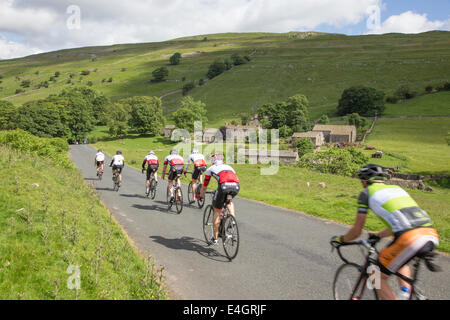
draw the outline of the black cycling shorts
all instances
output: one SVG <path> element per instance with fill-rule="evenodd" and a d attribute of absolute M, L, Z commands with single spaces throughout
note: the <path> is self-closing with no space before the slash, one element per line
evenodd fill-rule
<path fill-rule="evenodd" d="M 150 179 L 151 174 L 157 171 L 158 171 L 159 167 L 158 165 L 149 165 L 147 169 L 147 180 L 151 180 Z"/>
<path fill-rule="evenodd" d="M 184 171 L 184 165 L 175 165 L 171 167 L 170 168 L 169 174 L 168 176 L 168 180 L 175 180 L 177 177 L 182 175 Z"/>
<path fill-rule="evenodd" d="M 200 175 L 202 175 L 207 169 L 206 165 L 201 167 L 195 167 L 193 172 L 192 175 L 192 179 L 198 179 Z"/>
<path fill-rule="evenodd" d="M 97 161 L 96 164 L 97 162 L 97 167 L 99 167 L 104 164 L 104 161 Z"/>
<path fill-rule="evenodd" d="M 113 165 L 112 168 L 114 170 L 120 174 L 121 173 L 122 173 L 124 166 L 125 165 Z"/>
<path fill-rule="evenodd" d="M 227 201 L 227 195 L 231 195 L 233 199 L 239 192 L 240 188 L 239 184 L 237 183 L 222 183 L 222 185 L 221 183 L 216 191 L 215 190 L 213 201 L 213 207 L 217 209 L 223 209 Z"/>

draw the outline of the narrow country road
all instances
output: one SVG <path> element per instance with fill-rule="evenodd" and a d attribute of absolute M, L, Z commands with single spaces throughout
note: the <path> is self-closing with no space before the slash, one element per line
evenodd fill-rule
<path fill-rule="evenodd" d="M 332 299 L 332 283 L 335 271 L 341 263 L 336 253 L 331 253 L 329 242 L 331 236 L 345 233 L 348 227 L 291 211 L 278 208 L 239 198 L 235 202 L 237 217 L 241 239 L 241 245 L 237 258 L 230 263 L 225 256 L 221 246 L 208 247 L 204 241 L 202 229 L 202 219 L 203 211 L 194 206 L 185 206 L 182 213 L 168 212 L 165 200 L 167 184 L 160 179 L 157 195 L 154 201 L 144 197 L 145 185 L 145 176 L 138 170 L 126 166 L 123 173 L 123 185 L 118 193 L 112 191 L 112 175 L 109 167 L 105 166 L 105 173 L 102 181 L 97 181 L 93 160 L 96 151 L 92 147 L 84 145 L 77 145 L 70 148 L 71 159 L 80 170 L 87 183 L 93 184 L 105 205 L 140 250 L 144 253 L 150 253 L 157 263 L 165 267 L 165 275 L 172 299 L 213 300 L 229 299 L 242 300 L 277 300 Z M 443 268 L 443 272 L 433 274 L 422 268 L 420 286 L 430 299 L 450 299 L 450 257 L 441 254 L 436 262 Z M 363 257 L 357 249 L 351 249 L 356 251 L 348 253 L 358 261 Z M 186 199 L 187 190 L 185 186 L 183 190 Z M 109 165 L 110 157 L 105 161 Z"/>

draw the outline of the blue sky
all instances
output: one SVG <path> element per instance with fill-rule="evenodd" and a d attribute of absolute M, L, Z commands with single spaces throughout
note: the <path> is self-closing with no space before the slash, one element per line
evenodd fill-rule
<path fill-rule="evenodd" d="M 226 32 L 283 32 L 308 30 L 355 35 L 372 33 L 379 34 L 392 32 L 409 33 L 418 33 L 433 30 L 450 30 L 450 0 L 419 1 L 415 0 L 266 0 L 118 0 L 0 0 L 0 59 L 7 59 L 60 49 L 89 46 L 162 41 L 187 36 Z M 366 24 L 369 19 L 368 8 L 379 8 L 380 15 L 379 24 L 373 24 L 369 31 Z"/>

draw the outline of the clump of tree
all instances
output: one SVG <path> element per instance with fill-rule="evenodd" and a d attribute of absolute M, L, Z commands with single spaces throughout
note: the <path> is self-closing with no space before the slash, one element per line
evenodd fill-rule
<path fill-rule="evenodd" d="M 60 72 L 58 71 L 56 71 L 54 75 L 55 77 L 59 77 L 60 76 Z"/>
<path fill-rule="evenodd" d="M 311 130 L 311 123 L 308 110 L 309 102 L 305 95 L 298 94 L 289 98 L 285 101 L 276 103 L 272 103 L 266 104 L 258 108 L 257 114 L 264 129 L 278 129 L 284 126 L 287 126 L 295 132 L 306 132 Z"/>
<path fill-rule="evenodd" d="M 152 72 L 153 78 L 152 82 L 160 82 L 164 81 L 169 74 L 169 72 L 167 68 L 165 67 L 160 67 Z"/>
<path fill-rule="evenodd" d="M 181 61 L 182 55 L 178 52 L 177 52 L 171 56 L 169 60 L 171 65 L 179 65 Z"/>
<path fill-rule="evenodd" d="M 26 88 L 30 87 L 31 83 L 31 80 L 23 80 L 20 85 L 21 87 Z"/>
<path fill-rule="evenodd" d="M 320 119 L 318 121 L 319 124 L 325 125 L 330 123 L 329 117 L 325 114 L 323 115 L 322 115 Z"/>
<path fill-rule="evenodd" d="M 119 103 L 123 105 L 128 105 L 128 107 L 130 117 L 128 122 L 129 126 L 136 130 L 139 134 L 148 134 L 157 135 L 164 126 L 164 119 L 162 109 L 162 103 L 160 99 L 156 97 L 138 96 L 120 100 Z"/>
<path fill-rule="evenodd" d="M 37 89 L 38 87 L 39 89 L 43 87 L 48 88 L 49 86 L 49 85 L 48 81 L 43 81 L 37 85 Z"/>
<path fill-rule="evenodd" d="M 15 127 L 17 109 L 16 108 L 12 103 L 8 101 L 0 100 L 0 130 L 7 130 L 14 129 Z"/>
<path fill-rule="evenodd" d="M 224 62 L 226 61 L 219 59 L 215 61 L 209 66 L 209 68 L 207 74 L 208 79 L 212 79 L 218 76 L 227 70 L 228 70 L 229 65 Z"/>
<path fill-rule="evenodd" d="M 181 107 L 172 114 L 172 118 L 177 128 L 184 129 L 188 130 L 190 132 L 194 132 L 194 121 L 202 121 L 205 125 L 207 122 L 207 117 L 206 104 L 201 101 L 195 101 L 192 97 L 188 96 L 183 98 L 181 102 Z"/>
<path fill-rule="evenodd" d="M 366 118 L 362 117 L 357 113 L 354 113 L 343 117 L 343 119 L 347 125 L 354 125 L 357 129 L 364 128 L 367 124 L 368 123 Z"/>
<path fill-rule="evenodd" d="M 384 112 L 385 108 L 385 96 L 384 92 L 372 88 L 360 86 L 356 86 L 345 90 L 344 91 L 339 101 L 339 106 L 338 104 L 337 111 L 338 115 L 343 116 L 354 113 L 357 113 L 363 116 L 375 116 L 376 114 L 380 115 Z"/>
<path fill-rule="evenodd" d="M 245 58 L 240 55 L 236 53 L 232 55 L 231 58 L 233 65 L 238 66 L 246 63 L 247 62 L 248 62 Z"/>

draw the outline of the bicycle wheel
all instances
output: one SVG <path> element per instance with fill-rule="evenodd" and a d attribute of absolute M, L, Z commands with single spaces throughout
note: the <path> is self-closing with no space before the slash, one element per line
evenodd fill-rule
<path fill-rule="evenodd" d="M 222 239 L 224 250 L 226 254 L 230 261 L 234 259 L 237 255 L 239 248 L 239 233 L 237 224 L 236 220 L 232 215 L 228 215 L 224 221 L 223 219 Z"/>
<path fill-rule="evenodd" d="M 182 189 L 179 187 L 178 186 L 175 190 L 175 201 L 177 213 L 179 214 L 182 212 L 183 208 L 183 196 Z"/>
<path fill-rule="evenodd" d="M 101 170 L 98 175 L 99 182 L 100 181 L 102 180 L 103 173 Z"/>
<path fill-rule="evenodd" d="M 210 241 L 213 236 L 213 221 L 214 211 L 212 206 L 208 205 L 205 209 L 203 217 L 203 225 L 202 223 L 204 238 L 205 236 L 205 241 L 210 245 Z"/>
<path fill-rule="evenodd" d="M 192 189 L 192 181 L 191 181 L 188 186 L 188 203 L 191 204 L 194 202 L 194 197 Z"/>
<path fill-rule="evenodd" d="M 205 203 L 205 198 L 199 198 L 200 192 L 203 186 L 204 185 L 200 184 L 197 187 L 196 191 L 196 195 L 198 200 L 197 199 L 197 203 L 200 209 L 202 209 Z"/>
<path fill-rule="evenodd" d="M 367 288 L 367 275 L 362 275 L 361 271 L 361 267 L 355 264 L 348 263 L 341 266 L 336 272 L 333 284 L 333 294 L 335 300 L 378 300 L 378 296 L 375 290 Z"/>
<path fill-rule="evenodd" d="M 156 180 L 154 179 L 152 179 L 150 183 L 150 196 L 152 200 L 154 200 L 156 195 Z"/>

